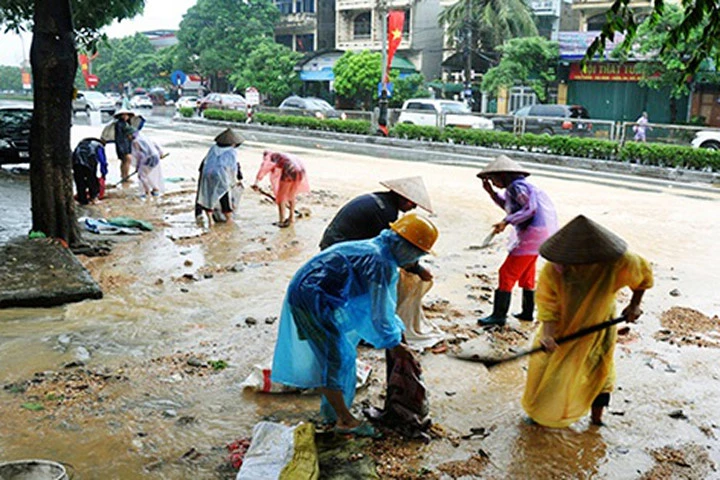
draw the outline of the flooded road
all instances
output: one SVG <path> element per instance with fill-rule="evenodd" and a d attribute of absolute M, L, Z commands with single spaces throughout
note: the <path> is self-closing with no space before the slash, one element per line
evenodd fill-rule
<path fill-rule="evenodd" d="M 78 478 L 235 478 L 225 466 L 226 444 L 250 434 L 254 424 L 265 417 L 293 422 L 313 417 L 320 399 L 311 395 L 265 396 L 242 390 L 240 384 L 254 368 L 270 359 L 285 287 L 297 268 L 315 253 L 324 228 L 339 207 L 355 195 L 380 189 L 379 180 L 422 174 L 432 200 L 440 233 L 435 256 L 427 260 L 436 282 L 426 299 L 429 315 L 454 343 L 476 335 L 475 320 L 492 309 L 484 294 L 496 287 L 497 269 L 504 258 L 503 240 L 486 250 L 474 249 L 503 214 L 487 197 L 472 168 L 397 161 L 252 141 L 238 149 L 247 187 L 252 183 L 265 148 L 297 153 L 306 163 L 312 192 L 300 198 L 297 209 L 307 214 L 291 229 L 276 228 L 276 206 L 247 188 L 234 223 L 206 230 L 197 226 L 192 212 L 198 166 L 220 128 L 165 128 L 167 120 L 149 121 L 145 131 L 172 154 L 162 164 L 167 194 L 156 200 L 140 201 L 135 187 L 109 190 L 107 201 L 80 211 L 80 215 L 99 217 L 127 216 L 151 221 L 156 229 L 138 236 L 116 236 L 111 256 L 82 260 L 105 291 L 105 298 L 52 309 L 10 309 L 0 314 L 0 459 L 45 458 L 72 464 Z M 525 377 L 525 360 L 492 369 L 426 351 L 422 358 L 434 421 L 446 434 L 427 445 L 412 443 L 400 460 L 413 468 L 394 478 L 412 478 L 423 466 L 437 478 L 453 478 L 435 467 L 457 460 L 466 468 L 464 478 L 609 478 L 720 478 L 720 424 L 717 405 L 720 383 L 720 337 L 718 333 L 720 256 L 714 244 L 720 236 L 720 192 L 688 190 L 680 186 L 644 185 L 642 180 L 595 180 L 585 176 L 548 176 L 528 165 L 532 181 L 550 194 L 563 224 L 581 212 L 614 231 L 653 263 L 656 285 L 644 296 L 644 316 L 621 340 L 616 352 L 618 383 L 602 428 L 591 427 L 586 419 L 566 430 L 551 430 L 525 424 L 520 403 Z M 374 367 L 371 384 L 357 396 L 380 406 L 384 373 L 383 353 L 361 348 L 361 357 Z M 0 177 L 1 212 L 22 211 L 23 177 L 11 175 Z M 690 309 L 685 324 L 696 329 L 677 337 L 660 333 L 679 307 Z M 534 328 L 511 319 L 508 324 L 521 349 L 532 336 Z M 4 231 L 26 233 L 30 222 L 14 216 Z M 78 123 L 73 129 L 73 144 L 98 130 Z M 110 184 L 118 180 L 119 165 L 110 145 Z M 489 435 L 462 440 L 472 427 L 485 428 Z M 224 360 L 229 368 L 213 370 L 206 362 Z M 512 312 L 520 305 L 519 291 L 514 294 Z M 480 454 L 485 459 L 472 464 L 467 460 Z"/>

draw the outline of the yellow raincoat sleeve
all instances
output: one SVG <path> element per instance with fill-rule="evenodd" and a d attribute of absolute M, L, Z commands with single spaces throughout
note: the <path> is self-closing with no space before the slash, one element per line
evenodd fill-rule
<path fill-rule="evenodd" d="M 628 252 L 621 259 L 618 265 L 617 272 L 615 289 L 616 291 L 626 286 L 633 290 L 646 290 L 652 288 L 654 281 L 651 267 L 648 261 L 641 256 Z"/>
<path fill-rule="evenodd" d="M 541 324 L 540 328 L 542 328 L 542 322 L 547 322 L 558 321 L 560 317 L 562 309 L 561 305 L 560 278 L 560 272 L 557 266 L 547 262 L 540 273 L 536 294 L 536 298 L 538 307 L 538 319 Z"/>

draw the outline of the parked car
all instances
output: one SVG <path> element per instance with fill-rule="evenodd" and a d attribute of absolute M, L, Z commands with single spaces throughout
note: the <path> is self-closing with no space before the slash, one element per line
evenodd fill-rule
<path fill-rule="evenodd" d="M 583 135 L 592 130 L 592 122 L 574 122 L 566 119 L 590 119 L 589 113 L 585 107 L 578 105 L 544 104 L 524 106 L 511 114 L 515 117 L 525 117 L 525 133 L 544 134 L 570 134 Z M 493 119 L 496 130 L 513 131 L 514 121 L 512 117 L 497 117 Z"/>
<path fill-rule="evenodd" d="M 194 109 L 197 107 L 198 97 L 196 96 L 181 96 L 175 103 L 176 109 L 186 108 L 190 108 Z"/>
<path fill-rule="evenodd" d="M 397 123 L 413 124 L 423 126 L 437 126 L 439 121 L 438 116 L 445 113 L 445 126 L 449 127 L 482 129 L 491 130 L 494 126 L 492 121 L 484 117 L 473 115 L 469 107 L 464 103 L 457 101 L 438 99 L 421 98 L 417 99 L 410 99 L 404 102 Z"/>
<path fill-rule="evenodd" d="M 199 112 L 202 112 L 207 109 L 241 110 L 246 110 L 246 100 L 240 95 L 234 94 L 214 93 L 210 93 L 198 101 L 197 106 Z"/>
<path fill-rule="evenodd" d="M 323 119 L 325 118 L 342 119 L 346 118 L 345 114 L 338 111 L 331 105 L 323 99 L 315 97 L 310 97 L 290 96 L 281 102 L 279 109 L 284 110 L 290 114 L 306 116 L 312 116 Z"/>
<path fill-rule="evenodd" d="M 116 109 L 115 102 L 102 93 L 97 91 L 79 91 L 76 97 L 72 102 L 73 113 L 82 111 L 87 113 L 91 111 L 99 111 L 113 115 Z"/>
<path fill-rule="evenodd" d="M 116 106 L 117 107 L 121 105 L 122 104 L 122 100 L 123 98 L 121 94 L 116 92 L 105 92 L 105 96 L 112 100 Z"/>
<path fill-rule="evenodd" d="M 696 148 L 704 148 L 712 150 L 720 150 L 720 131 L 706 130 L 703 130 L 696 132 L 695 137 L 691 142 L 692 146 Z"/>
<path fill-rule="evenodd" d="M 153 108 L 153 103 L 151 99 L 148 95 L 142 95 L 134 95 L 130 100 L 130 107 L 134 109 L 145 108 Z"/>
<path fill-rule="evenodd" d="M 26 107 L 0 107 L 0 164 L 4 164 L 25 163 L 29 162 L 29 141 L 33 109 Z"/>

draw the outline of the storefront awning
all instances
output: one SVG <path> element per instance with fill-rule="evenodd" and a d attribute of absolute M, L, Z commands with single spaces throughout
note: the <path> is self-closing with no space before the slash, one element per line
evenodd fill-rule
<path fill-rule="evenodd" d="M 334 76 L 333 72 L 331 68 L 324 68 L 320 70 L 304 70 L 300 72 L 300 80 L 305 81 L 311 82 L 316 81 L 322 82 L 323 81 L 334 81 Z"/>
<path fill-rule="evenodd" d="M 442 91 L 446 93 L 461 93 L 464 89 L 464 85 L 461 83 L 446 83 L 440 82 L 434 81 L 436 82 L 431 82 L 427 84 L 428 86 Z"/>

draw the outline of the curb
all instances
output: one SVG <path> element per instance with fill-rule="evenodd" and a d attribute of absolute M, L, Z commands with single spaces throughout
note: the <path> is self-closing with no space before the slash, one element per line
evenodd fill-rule
<path fill-rule="evenodd" d="M 468 166 L 481 166 L 492 160 L 496 156 L 503 153 L 523 161 L 533 163 L 536 169 L 554 172 L 564 172 L 587 173 L 641 177 L 658 181 L 663 184 L 668 181 L 686 184 L 705 184 L 697 187 L 704 190 L 720 191 L 716 186 L 720 186 L 720 172 L 709 172 L 652 166 L 608 160 L 603 160 L 561 156 L 514 150 L 505 150 L 454 144 L 364 135 L 360 135 L 282 127 L 238 123 L 229 121 L 209 120 L 198 118 L 174 117 L 173 121 L 184 123 L 226 127 L 230 127 L 246 132 L 273 135 L 282 135 L 283 142 L 304 146 L 314 147 L 321 140 L 333 142 L 333 148 L 350 153 L 368 153 L 367 148 L 350 148 L 343 144 L 351 143 L 355 145 L 377 147 L 378 151 L 373 153 L 381 157 L 415 161 L 430 161 L 446 164 Z M 308 137 L 308 131 L 312 136 Z"/>

